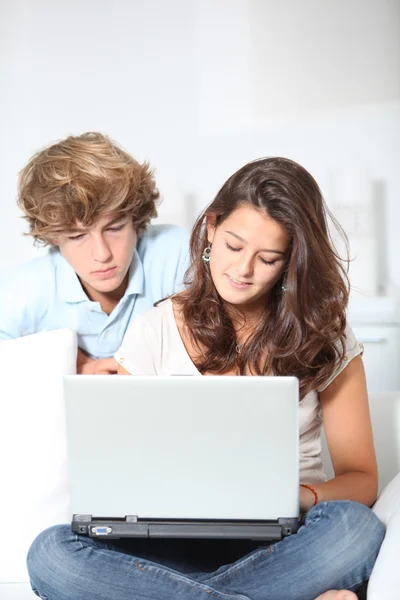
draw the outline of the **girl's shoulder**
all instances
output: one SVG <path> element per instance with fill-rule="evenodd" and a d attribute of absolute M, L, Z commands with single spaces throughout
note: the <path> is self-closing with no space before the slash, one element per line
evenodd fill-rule
<path fill-rule="evenodd" d="M 129 324 L 125 335 L 141 332 L 155 330 L 153 331 L 158 331 L 167 324 L 174 324 L 174 315 L 172 301 L 169 297 L 167 299 L 160 301 L 154 306 L 151 308 L 146 310 L 133 318 Z"/>
<path fill-rule="evenodd" d="M 345 329 L 343 341 L 339 339 L 336 343 L 336 345 L 340 354 L 344 351 L 343 358 L 338 360 L 336 366 L 328 380 L 324 383 L 325 384 L 316 391 L 320 392 L 323 391 L 346 367 L 352 359 L 353 359 L 357 356 L 362 355 L 364 349 L 363 344 L 358 341 L 350 325 L 348 323 Z"/>
<path fill-rule="evenodd" d="M 362 355 L 364 348 L 362 343 L 358 341 L 350 325 L 347 323 L 344 334 L 345 337 L 344 342 L 345 351 L 344 362 L 348 361 L 358 355 Z"/>
<path fill-rule="evenodd" d="M 162 369 L 163 351 L 171 344 L 171 334 L 174 320 L 171 300 L 167 299 L 156 306 L 142 313 L 134 318 L 131 322 L 125 334 L 122 344 L 114 356 L 118 363 L 124 366 L 124 368 L 134 375 L 156 375 L 161 373 Z"/>
<path fill-rule="evenodd" d="M 172 299 L 170 297 L 163 300 L 159 301 L 156 305 L 140 314 L 136 319 L 140 319 L 144 322 L 155 325 L 160 323 L 160 322 L 173 320 L 174 316 Z"/>

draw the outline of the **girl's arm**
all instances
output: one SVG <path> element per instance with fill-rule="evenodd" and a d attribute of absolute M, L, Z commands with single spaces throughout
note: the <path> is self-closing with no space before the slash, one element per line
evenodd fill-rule
<path fill-rule="evenodd" d="M 334 470 L 335 477 L 326 483 L 312 485 L 318 495 L 318 502 L 344 499 L 356 501 L 371 507 L 376 499 L 378 478 L 376 458 L 374 448 L 364 367 L 360 356 L 355 356 L 333 381 L 320 394 L 320 399 L 327 442 Z M 314 502 L 314 496 L 311 491 L 301 487 L 301 506 L 302 510 L 310 509 Z"/>

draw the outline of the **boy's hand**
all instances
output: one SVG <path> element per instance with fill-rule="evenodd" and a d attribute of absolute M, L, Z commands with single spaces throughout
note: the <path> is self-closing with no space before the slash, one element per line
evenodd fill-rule
<path fill-rule="evenodd" d="M 89 357 L 80 349 L 78 349 L 77 364 L 77 374 L 117 374 L 118 364 L 113 357 L 109 358 L 101 359 L 96 360 Z"/>

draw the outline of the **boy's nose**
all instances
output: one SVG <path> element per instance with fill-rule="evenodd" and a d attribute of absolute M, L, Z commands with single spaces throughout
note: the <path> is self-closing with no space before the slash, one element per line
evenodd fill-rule
<path fill-rule="evenodd" d="M 94 239 L 92 245 L 92 256 L 95 261 L 98 262 L 104 263 L 109 261 L 112 255 L 110 248 L 103 237 L 99 237 Z"/>

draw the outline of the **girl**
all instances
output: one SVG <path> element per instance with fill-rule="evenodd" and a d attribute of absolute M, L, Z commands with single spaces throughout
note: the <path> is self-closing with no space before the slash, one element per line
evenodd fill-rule
<path fill-rule="evenodd" d="M 222 545 L 217 542 L 130 541 L 111 544 L 72 535 L 68 526 L 57 526 L 42 533 L 31 547 L 28 562 L 33 589 L 49 600 L 107 599 L 122 600 L 201 600 L 212 597 L 221 600 L 339 600 L 357 598 L 353 591 L 368 579 L 384 536 L 384 528 L 370 509 L 377 495 L 377 474 L 361 349 L 346 321 L 348 290 L 346 273 L 330 240 L 327 225 L 328 212 L 316 182 L 304 168 L 284 158 L 270 158 L 251 162 L 228 179 L 214 200 L 195 223 L 191 239 L 191 267 L 188 272 L 186 290 L 162 302 L 134 320 L 116 356 L 120 374 L 147 375 L 296 375 L 300 383 L 300 509 L 307 515 L 297 534 L 273 545 L 257 547 L 256 543 Z M 326 482 L 320 455 L 320 431 L 322 419 L 336 477 Z"/>

